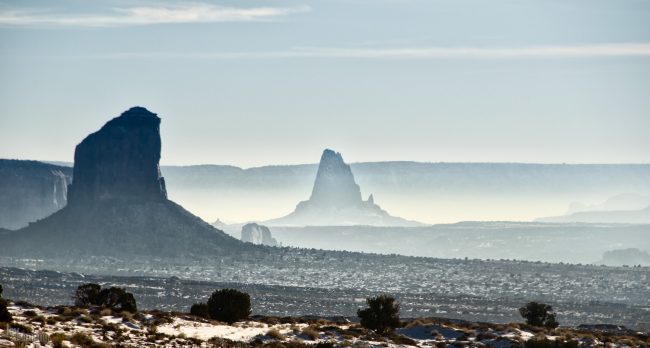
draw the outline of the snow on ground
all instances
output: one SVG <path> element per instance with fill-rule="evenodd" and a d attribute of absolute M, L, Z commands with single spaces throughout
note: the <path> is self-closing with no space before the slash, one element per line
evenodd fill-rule
<path fill-rule="evenodd" d="M 265 335 L 270 329 L 267 324 L 254 322 L 242 322 L 231 325 L 206 323 L 191 321 L 179 318 L 175 318 L 173 323 L 158 326 L 157 332 L 163 333 L 172 336 L 183 334 L 188 337 L 193 337 L 203 340 L 207 340 L 213 337 L 217 337 L 237 341 L 249 341 L 254 337 L 260 335 Z"/>
<path fill-rule="evenodd" d="M 78 333 L 92 338 L 93 342 L 118 343 L 128 346 L 142 347 L 194 345 L 204 347 L 219 345 L 219 338 L 254 345 L 278 342 L 290 342 L 298 347 L 308 347 L 321 342 L 329 342 L 342 347 L 352 346 L 397 348 L 402 347 L 428 347 L 444 345 L 502 348 L 519 345 L 525 341 L 542 337 L 552 340 L 561 340 L 568 334 L 584 348 L 603 344 L 590 333 L 584 336 L 569 328 L 562 328 L 558 331 L 549 331 L 534 333 L 517 324 L 462 323 L 433 319 L 406 322 L 406 326 L 396 330 L 396 335 L 381 336 L 364 329 L 356 324 L 340 324 L 320 319 L 308 321 L 301 318 L 289 318 L 292 323 L 278 323 L 278 318 L 263 318 L 259 321 L 248 320 L 230 325 L 216 321 L 210 321 L 185 314 L 157 312 L 105 315 L 111 311 L 66 307 L 49 308 L 13 305 L 8 307 L 18 327 L 29 327 L 35 334 L 39 333 L 64 335 L 66 346 L 75 347 L 71 342 Z M 647 336 L 621 337 L 621 342 L 633 340 L 650 345 Z M 10 339 L 3 336 L 6 327 L 0 327 L 0 346 L 16 346 L 9 343 Z M 628 347 L 627 343 L 616 343 L 610 339 L 613 347 Z M 39 346 L 36 341 L 25 345 L 30 348 Z M 51 341 L 46 347 L 53 347 Z M 211 344 L 206 341 L 214 338 Z"/>

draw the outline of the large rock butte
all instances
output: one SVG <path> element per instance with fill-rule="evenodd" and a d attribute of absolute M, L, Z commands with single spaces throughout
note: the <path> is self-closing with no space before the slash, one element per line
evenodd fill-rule
<path fill-rule="evenodd" d="M 390 226 L 419 226 L 423 224 L 390 215 L 374 202 L 372 193 L 366 201 L 362 199 L 360 187 L 355 181 L 350 166 L 345 163 L 340 153 L 327 149 L 322 154 L 312 192 L 309 200 L 298 203 L 294 212 L 284 217 L 267 221 L 265 223 L 272 226 L 304 226 L 351 225 Z"/>
<path fill-rule="evenodd" d="M 160 118 L 155 114 L 142 107 L 133 107 L 105 124 L 100 130 L 86 137 L 75 149 L 73 177 L 74 181 L 69 191 L 69 204 L 87 204 L 114 199 L 144 201 L 152 201 L 163 200 L 167 198 L 164 179 L 160 175 L 159 164 L 161 149 L 161 141 L 159 133 Z"/>
<path fill-rule="evenodd" d="M 204 222 L 167 198 L 164 181 L 159 170 L 161 143 L 159 130 L 160 118 L 142 107 L 134 107 L 108 122 L 99 131 L 88 136 L 76 147 L 73 181 L 68 190 L 68 205 L 59 211 L 20 230 L 0 233 L 0 244 L 10 246 L 2 251 L 10 255 L 46 257 L 57 257 L 93 255 L 137 258 L 154 256 L 170 258 L 205 257 L 255 250 L 256 246 L 246 245 Z"/>
<path fill-rule="evenodd" d="M 278 246 L 278 243 L 275 238 L 272 237 L 270 229 L 268 227 L 254 223 L 248 223 L 242 227 L 241 234 L 241 241 L 250 243 L 254 244 L 258 244 L 270 246 Z"/>

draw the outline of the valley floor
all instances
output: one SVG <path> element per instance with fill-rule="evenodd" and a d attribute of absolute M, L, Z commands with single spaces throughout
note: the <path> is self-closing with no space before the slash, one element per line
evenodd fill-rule
<path fill-rule="evenodd" d="M 195 302 L 205 301 L 214 290 L 222 288 L 234 288 L 251 294 L 253 313 L 270 316 L 294 316 L 317 315 L 321 317 L 345 316 L 354 319 L 357 309 L 363 306 L 365 298 L 382 293 L 393 294 L 400 303 L 404 317 L 437 317 L 499 323 L 520 321 L 517 308 L 530 301 L 544 302 L 553 306 L 562 325 L 599 324 L 616 324 L 638 329 L 645 323 L 650 323 L 650 268 L 622 268 L 492 261 L 436 260 L 421 260 L 410 267 L 392 269 L 378 265 L 374 276 L 363 274 L 359 269 L 371 271 L 359 265 L 364 261 L 360 259 L 354 278 L 343 273 L 356 271 L 341 266 L 337 274 L 334 269 L 316 273 L 306 263 L 303 269 L 292 266 L 289 270 L 293 280 L 287 284 L 265 284 L 264 272 L 243 269 L 239 276 L 242 282 L 213 281 L 191 266 L 174 268 L 158 265 L 156 273 L 151 269 L 134 267 L 132 271 L 117 275 L 51 271 L 39 271 L 21 268 L 0 267 L 0 278 L 6 297 L 51 306 L 71 303 L 71 295 L 78 285 L 89 282 L 125 288 L 134 294 L 140 308 L 184 312 Z M 396 274 L 400 270 L 413 272 L 411 283 L 401 282 Z M 339 285 L 328 287 L 317 281 L 321 278 Z"/>

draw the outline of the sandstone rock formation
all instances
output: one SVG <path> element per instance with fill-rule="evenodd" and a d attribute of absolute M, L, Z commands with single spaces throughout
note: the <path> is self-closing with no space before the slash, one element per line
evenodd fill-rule
<path fill-rule="evenodd" d="M 13 160 L 0 160 L 0 209 L 0 227 L 15 229 L 25 227 L 28 223 L 45 217 L 64 207 L 67 203 L 67 189 L 72 180 L 72 168 L 58 166 L 35 161 Z"/>
<path fill-rule="evenodd" d="M 68 191 L 68 205 L 52 215 L 15 232 L 2 234 L 0 244 L 9 245 L 2 252 L 10 255 L 48 257 L 99 255 L 121 257 L 147 257 L 184 258 L 196 256 L 205 257 L 239 252 L 243 248 L 252 248 L 216 229 L 167 199 L 164 182 L 159 171 L 159 164 L 161 144 L 159 129 L 160 120 L 156 115 L 141 107 L 136 107 L 111 120 L 97 132 L 90 135 L 75 148 L 74 180 Z"/>
<path fill-rule="evenodd" d="M 284 217 L 267 221 L 266 224 L 273 226 L 293 226 L 360 225 L 383 226 L 418 226 L 423 224 L 390 215 L 374 202 L 374 197 L 372 193 L 366 201 L 362 199 L 360 187 L 355 181 L 350 166 L 345 163 L 340 153 L 327 149 L 322 154 L 312 192 L 309 200 L 300 202 L 294 212 Z"/>
<path fill-rule="evenodd" d="M 74 182 L 70 189 L 70 204 L 86 204 L 113 199 L 143 201 L 159 201 L 167 199 L 164 180 L 160 175 L 159 164 L 161 148 L 161 142 L 159 132 L 160 119 L 156 115 L 141 107 L 133 107 L 107 123 L 98 131 L 86 137 L 75 149 Z"/>
<path fill-rule="evenodd" d="M 241 232 L 241 241 L 260 245 L 277 246 L 278 244 L 276 240 L 272 236 L 270 231 L 268 227 L 254 223 L 250 223 L 243 226 Z"/>

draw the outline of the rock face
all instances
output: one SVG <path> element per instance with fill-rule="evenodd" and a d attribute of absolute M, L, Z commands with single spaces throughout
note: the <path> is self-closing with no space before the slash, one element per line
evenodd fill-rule
<path fill-rule="evenodd" d="M 74 182 L 70 189 L 69 199 L 71 204 L 86 204 L 115 199 L 137 201 L 161 201 L 167 199 L 164 180 L 161 176 L 158 163 L 160 159 L 161 143 L 159 132 L 160 118 L 155 114 L 141 107 L 133 107 L 107 123 L 98 131 L 88 136 L 75 149 Z"/>
<path fill-rule="evenodd" d="M 66 206 L 67 202 L 67 189 L 72 180 L 72 168 L 58 166 L 35 161 L 11 160 L 0 160 L 0 210 L 0 228 L 16 229 L 24 227 L 30 222 L 43 218 Z"/>
<path fill-rule="evenodd" d="M 278 244 L 276 240 L 272 236 L 270 231 L 268 227 L 254 223 L 250 223 L 242 226 L 241 237 L 241 241 L 260 245 L 277 246 Z"/>
<path fill-rule="evenodd" d="M 167 199 L 164 182 L 159 171 L 159 164 L 161 143 L 159 131 L 160 119 L 154 114 L 141 107 L 136 107 L 111 120 L 97 132 L 84 139 L 75 149 L 74 180 L 68 191 L 68 205 L 52 215 L 13 233 L 3 233 L 0 244 L 10 246 L 2 250 L 3 254 L 21 256 L 56 257 L 93 255 L 130 258 L 147 257 L 183 258 L 222 255 L 239 252 L 244 248 L 252 248 L 216 229 Z"/>
<path fill-rule="evenodd" d="M 325 149 L 321 157 L 317 174 L 310 199 L 304 204 L 323 207 L 345 207 L 359 205 L 362 201 L 360 187 L 355 181 L 350 166 L 345 163 L 340 153 L 335 152 L 329 149 Z"/>
<path fill-rule="evenodd" d="M 322 154 L 312 192 L 309 200 L 300 202 L 293 213 L 281 218 L 267 221 L 266 223 L 272 226 L 305 226 L 309 225 L 316 226 L 339 225 L 403 226 L 418 226 L 423 224 L 392 216 L 375 204 L 372 193 L 365 202 L 362 198 L 360 188 L 355 181 L 350 166 L 344 162 L 341 154 L 326 148 Z"/>

